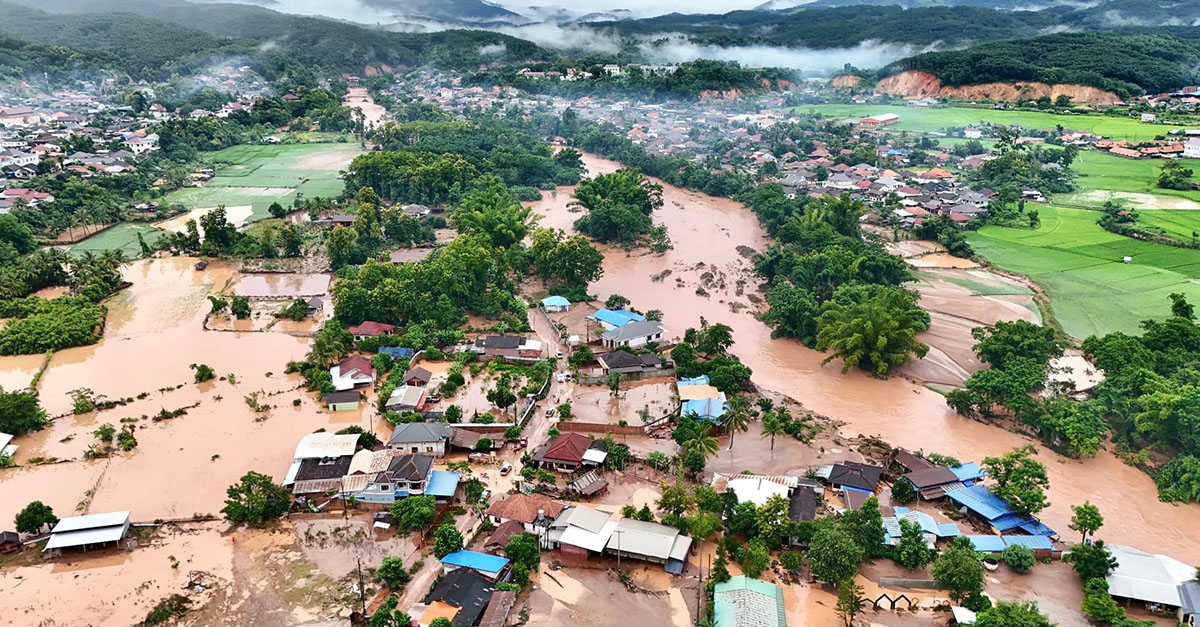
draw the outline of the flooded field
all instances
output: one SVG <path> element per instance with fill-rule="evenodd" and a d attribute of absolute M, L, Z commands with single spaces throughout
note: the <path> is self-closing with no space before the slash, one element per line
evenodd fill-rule
<path fill-rule="evenodd" d="M 856 370 L 842 376 L 838 362 L 822 366 L 823 355 L 788 339 L 771 340 L 770 329 L 756 319 L 746 297 L 758 288 L 746 249 L 762 250 L 768 243 L 753 214 L 731 200 L 715 198 L 664 185 L 665 204 L 653 218 L 667 227 L 675 247 L 660 256 L 643 251 L 605 250 L 605 275 L 589 289 L 597 295 L 619 293 L 631 299 L 635 307 L 662 309 L 667 330 L 674 335 L 699 322 L 699 317 L 733 326 L 735 343 L 731 350 L 754 371 L 753 380 L 761 387 L 793 397 L 813 411 L 844 422 L 843 433 L 878 435 L 893 445 L 953 455 L 961 459 L 978 461 L 1020 445 L 1035 444 L 1031 439 L 960 417 L 947 408 L 942 395 L 897 376 L 881 381 Z M 1187 531 L 1200 523 L 1200 505 L 1173 506 L 1159 502 L 1153 482 L 1145 473 L 1124 464 L 1106 450 L 1091 460 L 1070 460 L 1038 446 L 1039 456 L 1049 469 L 1051 506 L 1042 516 L 1054 529 L 1067 530 L 1071 506 L 1089 500 L 1105 512 L 1104 539 L 1137 547 L 1155 537 L 1153 548 L 1185 561 L 1200 562 L 1200 547 Z M 571 188 L 560 188 L 533 205 L 535 212 L 544 215 L 543 225 L 568 228 L 578 216 L 567 209 Z M 619 164 L 588 155 L 584 159 L 592 174 L 616 169 Z M 707 272 L 709 287 L 697 294 Z M 1104 489 L 1113 484 L 1122 486 L 1120 492 Z"/>
<path fill-rule="evenodd" d="M 648 380 L 623 383 L 618 394 L 614 396 L 606 385 L 577 385 L 571 398 L 573 419 L 582 422 L 616 424 L 623 420 L 630 425 L 639 426 L 645 424 L 642 415 L 645 411 L 651 420 L 674 412 L 679 405 L 671 399 L 675 392 L 673 379 L 656 378 Z"/>
<path fill-rule="evenodd" d="M 255 298 L 286 298 L 320 296 L 327 294 L 333 276 L 327 274 L 262 273 L 261 273 L 242 275 L 233 286 L 233 294 Z"/>

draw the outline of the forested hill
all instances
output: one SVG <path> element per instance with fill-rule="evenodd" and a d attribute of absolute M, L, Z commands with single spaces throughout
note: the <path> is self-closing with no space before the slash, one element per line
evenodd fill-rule
<path fill-rule="evenodd" d="M 898 61 L 881 70 L 882 75 L 912 70 L 925 71 L 937 76 L 943 85 L 958 86 L 997 82 L 1034 81 L 1052 84 L 1081 84 L 1113 92 L 1123 97 L 1169 91 L 1198 82 L 1197 67 L 1200 62 L 1200 28 L 1176 28 L 1139 32 L 1066 33 L 1033 38 L 988 43 L 960 50 L 924 53 Z"/>
<path fill-rule="evenodd" d="M 1037 35 L 1043 29 L 1058 24 L 1058 17 L 1048 12 L 1011 12 L 968 7 L 942 7 L 923 9 L 906 9 L 896 6 L 871 6 L 868 11 L 860 7 L 812 9 L 786 14 L 762 11 L 737 11 L 722 15 L 692 15 L 672 14 L 648 19 L 589 24 L 613 29 L 621 34 L 649 36 L 665 33 L 680 33 L 699 43 L 718 45 L 757 45 L 800 46 L 823 49 L 848 47 L 864 41 L 902 43 L 923 46 L 934 44 L 950 45 Z"/>
<path fill-rule="evenodd" d="M 136 75 L 169 73 L 175 66 L 201 56 L 214 57 L 236 54 L 281 54 L 306 66 L 361 75 L 366 66 L 412 67 L 430 64 L 442 67 L 472 67 L 488 61 L 516 61 L 547 56 L 532 42 L 492 32 L 455 30 L 432 33 L 396 33 L 328 19 L 297 16 L 249 5 L 193 3 L 174 1 L 130 0 L 119 3 L 120 12 L 112 12 L 113 3 L 49 2 L 52 7 L 71 11 L 51 14 L 33 8 L 0 2 L 0 32 L 31 40 L 109 52 L 126 61 L 126 70 Z"/>
<path fill-rule="evenodd" d="M 119 70 L 123 64 L 121 60 L 111 54 L 93 51 L 83 51 L 63 46 L 24 40 L 0 33 L 0 83 L 18 80 L 31 76 L 39 78 L 46 76 L 56 79 L 100 71 Z"/>

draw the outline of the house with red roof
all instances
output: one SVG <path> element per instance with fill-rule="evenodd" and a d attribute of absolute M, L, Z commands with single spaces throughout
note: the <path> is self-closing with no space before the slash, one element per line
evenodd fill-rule
<path fill-rule="evenodd" d="M 354 337 L 356 341 L 369 337 L 375 337 L 387 335 L 391 335 L 395 330 L 395 326 L 388 324 L 372 321 L 365 321 L 360 324 L 349 327 L 348 330 Z"/>
<path fill-rule="evenodd" d="M 360 355 L 349 355 L 329 370 L 336 390 L 340 391 L 349 390 L 360 385 L 370 385 L 374 383 L 376 374 L 371 362 L 367 357 Z"/>
<path fill-rule="evenodd" d="M 544 468 L 561 471 L 574 471 L 583 465 L 585 455 L 593 444 L 592 438 L 576 432 L 569 432 L 561 435 L 541 447 L 533 457 L 533 462 Z"/>

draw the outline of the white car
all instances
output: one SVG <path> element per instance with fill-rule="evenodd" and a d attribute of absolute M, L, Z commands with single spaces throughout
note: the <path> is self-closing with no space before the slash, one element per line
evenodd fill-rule
<path fill-rule="evenodd" d="M 502 465 L 499 472 L 501 476 L 507 476 L 511 472 L 513 467 L 511 463 L 506 461 Z"/>

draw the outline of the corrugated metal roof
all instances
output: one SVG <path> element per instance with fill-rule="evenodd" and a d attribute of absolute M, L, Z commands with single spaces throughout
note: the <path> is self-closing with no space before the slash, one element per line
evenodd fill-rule
<path fill-rule="evenodd" d="M 1105 578 L 1109 585 L 1109 593 L 1114 596 L 1178 607 L 1183 603 L 1179 589 L 1180 585 L 1194 578 L 1196 574 L 1195 568 L 1165 555 L 1148 553 L 1129 547 L 1109 544 L 1108 548 L 1119 565 Z"/>
<path fill-rule="evenodd" d="M 714 590 L 714 617 L 717 627 L 786 627 L 786 612 L 782 589 L 774 585 L 741 575 L 717 585 Z"/>
<path fill-rule="evenodd" d="M 128 522 L 131 512 L 126 510 L 99 514 L 81 516 L 61 519 L 52 530 L 52 534 L 117 525 L 121 525 Z"/>
<path fill-rule="evenodd" d="M 674 547 L 675 537 L 680 534 L 678 529 L 656 523 L 645 522 L 627 518 L 623 518 L 613 531 L 612 537 L 609 542 L 609 547 L 622 553 L 648 556 L 658 559 L 667 559 Z"/>
<path fill-rule="evenodd" d="M 354 454 L 360 434 L 339 434 L 325 432 L 307 434 L 299 441 L 294 454 L 294 460 L 317 458 L 338 457 Z"/>
<path fill-rule="evenodd" d="M 581 527 L 572 525 L 565 528 L 562 532 L 558 540 L 562 544 L 579 547 L 594 552 L 602 552 L 610 540 L 618 524 L 616 521 L 605 520 L 598 531 L 593 532 Z"/>
<path fill-rule="evenodd" d="M 971 543 L 977 552 L 996 553 L 1002 553 L 1006 547 L 1004 540 L 1000 536 L 992 535 L 964 535 Z"/>

